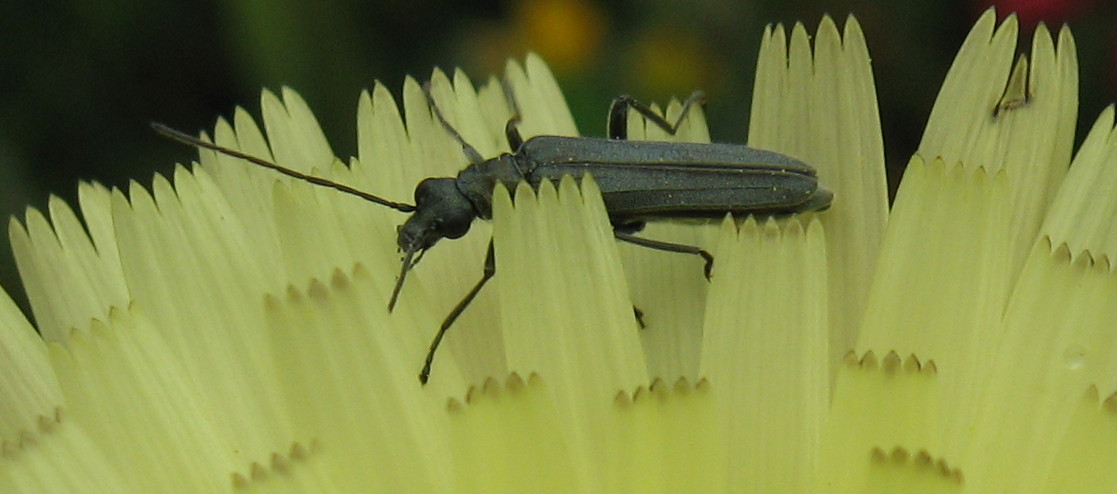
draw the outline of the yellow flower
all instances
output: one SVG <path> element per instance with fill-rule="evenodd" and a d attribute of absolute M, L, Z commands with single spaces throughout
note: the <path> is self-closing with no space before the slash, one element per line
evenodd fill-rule
<path fill-rule="evenodd" d="M 593 180 L 495 193 L 493 225 L 480 222 L 461 240 L 441 242 L 411 274 L 393 314 L 385 308 L 399 267 L 394 233 L 401 213 L 204 150 L 197 165 L 124 192 L 89 183 L 80 186 L 80 218 L 59 199 L 11 224 L 10 236 L 36 319 L 32 328 L 7 296 L 0 299 L 0 492 L 216 492 L 249 489 L 296 492 L 1100 492 L 1115 490 L 1113 401 L 1117 361 L 1111 321 L 1117 284 L 1110 272 L 1113 175 L 1103 166 L 1117 158 L 1112 107 L 1103 112 L 1068 173 L 1077 100 L 1077 64 L 1070 32 L 1037 29 L 1030 59 L 1013 60 L 1017 27 L 1012 16 L 998 27 L 991 10 L 975 26 L 946 80 L 917 155 L 913 157 L 891 213 L 887 212 L 882 146 L 867 48 L 856 21 L 822 21 L 811 44 L 803 26 L 764 32 L 748 144 L 794 155 L 815 166 L 837 199 L 829 212 L 775 220 L 727 220 L 708 225 L 653 224 L 642 236 L 708 247 L 717 259 L 712 283 L 703 279 L 700 259 L 616 244 Z M 403 112 L 381 84 L 358 101 L 358 156 L 345 165 L 336 159 L 309 109 L 294 91 L 262 95 L 264 135 L 244 111 L 216 126 L 214 142 L 395 200 L 407 199 L 420 178 L 453 175 L 467 163 L 459 146 L 432 117 L 420 86 L 409 78 L 403 89 Z M 508 150 L 502 132 L 510 111 L 495 79 L 475 90 L 465 75 L 434 72 L 431 91 L 450 123 L 486 157 Z M 506 74 L 524 114 L 523 134 L 577 134 L 560 92 L 543 61 L 530 55 L 523 66 L 510 62 Z M 416 378 L 431 337 L 442 319 L 479 277 L 488 237 L 496 246 L 498 274 L 450 331 L 425 388 Z M 633 118 L 632 138 L 708 141 L 700 111 L 673 138 Z M 648 328 L 638 329 L 631 305 L 643 308 Z"/>

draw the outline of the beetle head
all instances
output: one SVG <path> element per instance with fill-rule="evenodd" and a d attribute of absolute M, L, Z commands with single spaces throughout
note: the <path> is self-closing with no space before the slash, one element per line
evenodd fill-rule
<path fill-rule="evenodd" d="M 466 234 L 477 215 L 472 203 L 457 189 L 456 178 L 427 178 L 420 182 L 415 191 L 416 209 L 398 230 L 397 243 L 399 248 L 404 254 L 403 265 L 389 304 L 389 311 L 393 309 L 406 274 L 418 261 L 418 257 L 442 238 L 456 239 Z"/>
<path fill-rule="evenodd" d="M 402 252 L 418 252 L 429 248 L 442 238 L 456 239 L 467 233 L 476 214 L 471 203 L 458 189 L 453 178 L 428 178 L 419 183 L 415 191 L 416 209 L 398 231 L 398 246 Z"/>

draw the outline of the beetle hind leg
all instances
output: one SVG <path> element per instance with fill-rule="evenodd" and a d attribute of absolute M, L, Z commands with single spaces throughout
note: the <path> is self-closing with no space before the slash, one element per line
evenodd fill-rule
<path fill-rule="evenodd" d="M 705 261 L 704 270 L 704 274 L 707 280 L 710 280 L 712 273 L 714 258 L 709 252 L 699 247 L 641 238 L 631 234 L 614 230 L 614 236 L 619 240 L 644 247 L 669 252 L 674 252 L 699 255 Z"/>
<path fill-rule="evenodd" d="M 617 232 L 625 234 L 635 234 L 642 230 L 645 226 L 645 222 L 641 221 L 627 221 L 629 222 L 612 221 L 611 225 L 615 233 Z"/>
<path fill-rule="evenodd" d="M 646 105 L 628 95 L 623 95 L 614 99 L 610 107 L 607 126 L 607 132 L 609 139 L 618 140 L 627 140 L 627 125 L 629 110 L 638 112 L 649 121 L 671 135 L 675 135 L 678 129 L 689 113 L 694 104 L 705 105 L 705 94 L 701 91 L 694 91 L 683 103 L 683 107 L 679 116 L 673 124 L 669 122 Z"/>

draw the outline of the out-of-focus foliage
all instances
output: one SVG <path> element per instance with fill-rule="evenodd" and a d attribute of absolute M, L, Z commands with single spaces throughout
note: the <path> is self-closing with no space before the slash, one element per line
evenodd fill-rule
<path fill-rule="evenodd" d="M 210 126 L 217 115 L 229 115 L 238 102 L 252 108 L 260 87 L 294 86 L 316 109 L 322 125 L 340 156 L 355 154 L 352 107 L 360 90 L 378 79 L 397 89 L 406 73 L 425 79 L 431 66 L 463 67 L 473 74 L 499 73 L 508 57 L 522 57 L 529 49 L 542 55 L 555 71 L 584 135 L 604 133 L 604 114 L 611 98 L 624 92 L 657 103 L 703 88 L 709 97 L 708 113 L 713 140 L 744 142 L 755 62 L 762 26 L 773 22 L 816 24 L 824 12 L 839 18 L 855 13 L 866 34 L 876 76 L 887 157 L 890 165 L 903 166 L 915 148 L 930 108 L 951 59 L 969 27 L 985 8 L 995 3 L 1001 16 L 1018 9 L 1025 31 L 1036 21 L 1073 24 L 1082 68 L 1081 115 L 1092 116 L 1117 95 L 1116 5 L 1098 0 L 903 2 L 813 0 L 779 1 L 704 0 L 685 4 L 651 0 L 530 0 L 511 2 L 360 0 L 178 3 L 129 1 L 109 3 L 60 2 L 0 6 L 0 212 L 20 215 L 26 205 L 45 206 L 48 192 L 75 203 L 77 180 L 94 180 L 120 187 L 132 178 L 147 184 L 153 171 L 167 172 L 175 161 L 188 162 L 196 153 L 151 133 L 146 124 L 154 119 L 191 132 Z M 0 282 L 12 292 L 18 288 L 8 252 L 0 252 Z"/>

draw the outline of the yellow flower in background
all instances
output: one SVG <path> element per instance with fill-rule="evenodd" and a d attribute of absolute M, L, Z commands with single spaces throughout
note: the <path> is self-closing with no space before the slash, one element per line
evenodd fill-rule
<path fill-rule="evenodd" d="M 1117 284 L 1111 273 L 1114 184 L 1104 164 L 1117 160 L 1112 108 L 1105 110 L 1070 166 L 1077 98 L 1077 65 L 1070 31 L 1037 30 L 1029 59 L 1014 60 L 1017 25 L 1012 16 L 998 27 L 992 10 L 980 19 L 958 55 L 888 217 L 880 134 L 868 52 L 856 21 L 849 19 L 842 32 L 827 17 L 811 38 L 803 27 L 767 30 L 760 55 L 749 145 L 792 154 L 815 166 L 836 199 L 830 211 L 778 220 L 728 220 L 712 225 L 651 224 L 643 236 L 711 248 L 718 262 L 708 284 L 697 259 L 616 244 L 593 181 L 495 192 L 493 224 L 476 223 L 469 235 L 431 250 L 411 274 L 393 314 L 385 309 L 399 266 L 394 233 L 403 215 L 365 201 L 276 175 L 227 156 L 202 151 L 199 164 L 125 193 L 89 183 L 80 187 L 80 217 L 59 199 L 11 224 L 10 236 L 36 319 L 32 328 L 8 297 L 0 297 L 0 492 L 216 492 L 246 489 L 298 492 L 1060 492 L 1113 491 L 1113 399 L 1116 359 L 1112 328 Z M 292 90 L 262 95 L 264 134 L 243 110 L 215 128 L 214 142 L 395 200 L 408 198 L 420 178 L 455 175 L 466 163 L 459 146 L 432 117 L 418 82 L 406 81 L 400 108 L 381 84 L 358 101 L 358 157 L 338 162 L 306 104 Z M 476 91 L 463 73 L 432 75 L 433 96 L 454 127 L 486 157 L 507 150 L 502 129 L 510 114 L 500 84 L 489 82 Z M 577 135 L 559 88 L 538 56 L 508 65 L 506 74 L 524 115 L 523 134 Z M 496 247 L 498 274 L 450 331 L 425 388 L 416 378 L 431 337 L 444 316 L 479 278 L 490 232 Z M 694 112 L 675 140 L 708 141 L 702 112 Z M 632 119 L 632 138 L 667 139 L 659 130 Z M 641 331 L 632 318 L 632 303 L 644 309 L 648 327 Z"/>
<path fill-rule="evenodd" d="M 592 64 L 601 63 L 600 53 L 606 31 L 606 16 L 601 6 L 585 0 L 529 0 L 513 3 L 511 24 L 516 27 L 514 31 L 519 43 L 536 51 L 549 62 L 555 72 L 560 74 L 576 72 L 584 69 Z"/>

